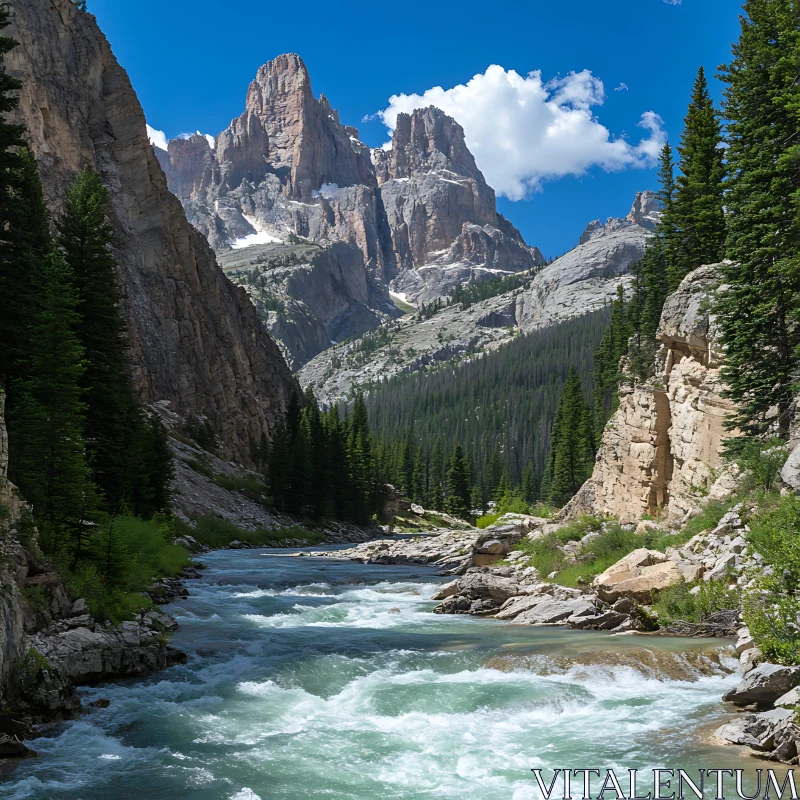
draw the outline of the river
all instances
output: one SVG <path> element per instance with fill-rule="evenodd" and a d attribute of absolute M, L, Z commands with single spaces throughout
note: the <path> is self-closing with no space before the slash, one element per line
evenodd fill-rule
<path fill-rule="evenodd" d="M 207 567 L 201 580 L 189 581 L 191 597 L 167 607 L 181 623 L 172 643 L 190 654 L 188 663 L 144 679 L 81 689 L 84 704 L 104 696 L 112 701 L 108 709 L 92 709 L 78 721 L 62 724 L 31 744 L 39 755 L 4 776 L 0 793 L 7 800 L 139 800 L 298 800 L 311 797 L 344 799 L 531 800 L 540 796 L 530 768 L 720 767 L 742 762 L 735 750 L 706 743 L 707 733 L 725 714 L 719 695 L 736 682 L 725 642 L 630 636 L 517 625 L 472 617 L 433 615 L 431 596 L 443 579 L 426 567 L 371 566 L 330 559 L 289 557 L 286 551 L 218 551 L 201 557 Z"/>

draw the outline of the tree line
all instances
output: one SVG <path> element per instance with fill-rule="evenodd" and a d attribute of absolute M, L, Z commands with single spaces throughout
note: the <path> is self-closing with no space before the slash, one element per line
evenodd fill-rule
<path fill-rule="evenodd" d="M 542 501 L 563 503 L 591 472 L 596 442 L 590 396 L 592 389 L 593 355 L 608 326 L 611 309 L 604 309 L 515 339 L 496 350 L 432 372 L 398 375 L 383 383 L 370 386 L 365 399 L 382 479 L 400 488 L 411 499 L 428 508 L 482 512 L 504 495 L 520 500 L 517 506 Z M 450 475 L 467 475 L 468 491 L 453 492 Z"/>

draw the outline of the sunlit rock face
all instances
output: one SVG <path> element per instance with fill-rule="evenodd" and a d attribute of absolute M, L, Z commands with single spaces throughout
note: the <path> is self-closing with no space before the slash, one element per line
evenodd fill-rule
<path fill-rule="evenodd" d="M 633 522 L 644 515 L 664 513 L 680 519 L 709 500 L 725 495 L 735 483 L 723 466 L 723 441 L 735 433 L 725 429 L 725 420 L 734 409 L 733 402 L 722 396 L 724 385 L 720 375 L 723 358 L 716 321 L 709 310 L 711 297 L 721 283 L 717 265 L 701 266 L 689 274 L 665 303 L 657 336 L 660 346 L 653 380 L 623 389 L 620 394 L 620 405 L 606 427 L 592 477 L 571 504 L 574 510 L 614 514 L 623 522 Z"/>

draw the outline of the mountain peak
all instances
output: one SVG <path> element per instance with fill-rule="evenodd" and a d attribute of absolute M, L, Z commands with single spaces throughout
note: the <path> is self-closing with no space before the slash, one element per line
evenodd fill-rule
<path fill-rule="evenodd" d="M 377 150 L 373 154 L 380 183 L 393 179 L 402 179 L 433 170 L 445 170 L 474 179 L 484 185 L 485 180 L 465 142 L 464 130 L 458 122 L 435 106 L 415 109 L 411 114 L 403 113 L 398 114 L 392 140 L 392 147 L 389 151 Z"/>

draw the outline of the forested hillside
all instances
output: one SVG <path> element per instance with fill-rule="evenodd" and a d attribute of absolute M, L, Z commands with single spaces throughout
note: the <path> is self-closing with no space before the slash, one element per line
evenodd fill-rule
<path fill-rule="evenodd" d="M 593 356 L 609 323 L 611 309 L 605 309 L 529 335 L 519 336 L 508 344 L 483 356 L 436 372 L 399 376 L 372 390 L 366 398 L 372 429 L 389 477 L 420 502 L 435 503 L 442 483 L 446 494 L 445 467 L 457 445 L 463 446 L 470 468 L 471 484 L 479 491 L 491 497 L 503 478 L 510 487 L 527 485 L 527 496 L 533 494 L 544 472 L 550 443 L 551 430 L 565 382 L 572 367 L 578 371 L 586 396 L 592 389 Z"/>

